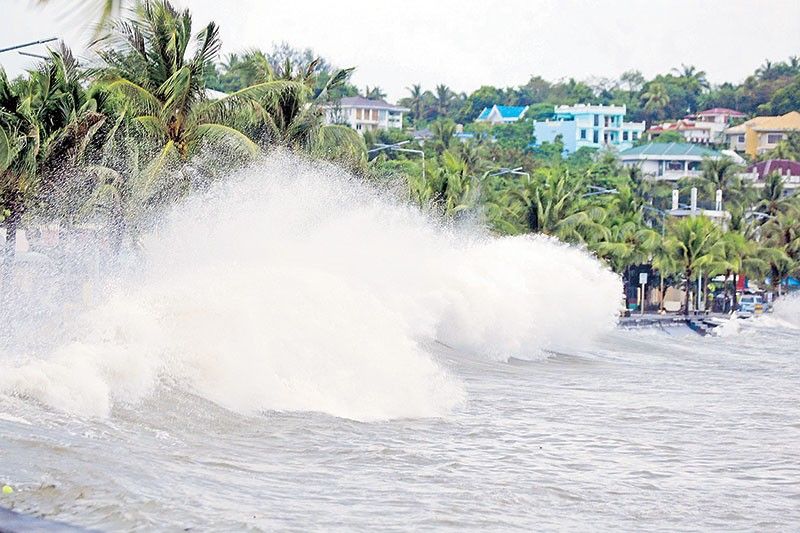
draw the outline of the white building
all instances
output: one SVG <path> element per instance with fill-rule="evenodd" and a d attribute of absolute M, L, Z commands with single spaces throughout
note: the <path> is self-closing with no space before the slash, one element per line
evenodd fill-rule
<path fill-rule="evenodd" d="M 712 108 L 695 114 L 674 122 L 665 122 L 661 124 L 654 125 L 647 131 L 649 140 L 653 140 L 659 135 L 665 132 L 674 131 L 680 133 L 684 138 L 686 142 L 706 145 L 723 143 L 725 139 L 724 132 L 732 120 L 742 118 L 744 114 L 734 110 L 725 108 Z"/>
<path fill-rule="evenodd" d="M 385 130 L 393 128 L 402 128 L 403 122 L 403 113 L 410 112 L 408 108 L 393 105 L 381 100 L 373 100 L 358 96 L 354 97 L 344 97 L 338 102 L 325 106 L 325 124 L 345 124 L 360 132 L 368 131 Z"/>
<path fill-rule="evenodd" d="M 685 177 L 696 177 L 702 175 L 702 163 L 704 159 L 719 159 L 727 155 L 698 145 L 686 143 L 649 143 L 623 151 L 618 155 L 624 167 L 639 167 L 643 175 L 652 179 L 675 181 Z"/>
<path fill-rule="evenodd" d="M 578 104 L 576 105 L 562 105 L 554 107 L 554 120 L 534 121 L 535 146 L 539 146 L 544 142 L 552 142 L 560 135 L 564 145 L 565 152 L 572 153 L 583 147 L 596 148 L 614 148 L 618 150 L 624 150 L 632 147 L 645 131 L 645 122 L 625 122 L 626 106 Z"/>

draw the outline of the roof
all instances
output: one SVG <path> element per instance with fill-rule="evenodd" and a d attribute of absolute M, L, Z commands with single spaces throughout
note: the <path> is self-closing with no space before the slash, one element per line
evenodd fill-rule
<path fill-rule="evenodd" d="M 412 133 L 412 137 L 417 140 L 421 140 L 430 139 L 434 136 L 430 129 L 425 128 L 420 130 L 416 130 Z"/>
<path fill-rule="evenodd" d="M 718 152 L 698 145 L 687 143 L 649 143 L 622 151 L 618 156 L 622 159 L 634 159 L 668 157 L 680 158 L 683 157 L 704 157 L 719 158 L 723 155 Z"/>
<path fill-rule="evenodd" d="M 338 102 L 339 107 L 357 107 L 375 109 L 383 109 L 408 112 L 410 109 L 404 107 L 391 104 L 379 99 L 369 99 L 359 96 L 352 97 L 343 97 Z"/>
<path fill-rule="evenodd" d="M 753 164 L 747 167 L 747 171 L 751 173 L 756 172 L 759 179 L 763 179 L 770 174 L 776 172 L 780 173 L 782 175 L 800 176 L 800 162 L 791 160 L 781 159 L 770 159 Z"/>
<path fill-rule="evenodd" d="M 664 123 L 652 126 L 648 131 L 649 132 L 680 131 L 698 129 L 713 129 L 712 125 L 708 123 L 690 121 L 690 120 L 681 119 L 675 122 Z"/>
<path fill-rule="evenodd" d="M 520 118 L 528 108 L 528 106 L 508 106 L 494 105 L 491 107 L 485 107 L 476 120 L 486 120 L 493 109 L 496 109 L 503 119 Z"/>
<path fill-rule="evenodd" d="M 734 117 L 743 117 L 746 115 L 744 113 L 728 108 L 717 107 L 709 109 L 696 113 L 697 116 L 722 115 L 728 115 Z"/>
<path fill-rule="evenodd" d="M 737 126 L 730 128 L 725 131 L 726 134 L 741 134 L 746 132 L 748 128 L 758 131 L 775 131 L 800 130 L 800 112 L 796 111 L 792 111 L 780 116 L 757 116 Z"/>
<path fill-rule="evenodd" d="M 522 116 L 527 109 L 527 106 L 495 106 L 498 110 L 500 114 L 503 118 L 518 118 Z"/>

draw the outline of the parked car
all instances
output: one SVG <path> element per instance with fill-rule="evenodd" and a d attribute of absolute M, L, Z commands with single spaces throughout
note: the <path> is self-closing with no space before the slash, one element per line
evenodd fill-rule
<path fill-rule="evenodd" d="M 763 314 L 765 307 L 764 299 L 761 295 L 751 294 L 745 294 L 740 297 L 739 302 L 738 311 L 741 316 L 754 316 Z"/>

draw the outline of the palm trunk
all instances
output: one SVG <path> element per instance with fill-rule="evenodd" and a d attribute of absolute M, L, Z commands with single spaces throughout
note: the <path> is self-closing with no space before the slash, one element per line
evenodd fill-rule
<path fill-rule="evenodd" d="M 691 281 L 692 269 L 688 268 L 685 270 L 686 286 L 684 301 L 684 311 L 685 317 L 689 315 L 690 292 L 691 286 Z"/>
<path fill-rule="evenodd" d="M 664 278 L 663 273 L 660 273 L 659 278 L 660 276 L 660 286 L 659 311 L 663 311 L 664 309 L 664 301 L 665 297 L 664 290 Z"/>
<path fill-rule="evenodd" d="M 21 216 L 19 206 L 16 202 L 12 202 L 9 208 L 11 212 L 4 222 L 6 234 L 6 241 L 3 249 L 2 266 L 2 270 L 0 273 L 0 314 L 5 315 L 10 312 L 10 305 L 15 258 L 17 232 Z"/>
<path fill-rule="evenodd" d="M 724 283 L 724 302 L 725 308 L 724 306 L 723 312 L 727 312 L 728 308 L 727 307 L 729 303 L 730 295 L 728 282 L 730 278 L 732 272 L 729 268 L 726 272 Z"/>
<path fill-rule="evenodd" d="M 738 275 L 734 271 L 733 276 L 733 280 L 732 303 L 732 307 L 731 312 L 736 311 L 738 304 L 737 299 L 737 295 Z"/>
<path fill-rule="evenodd" d="M 780 290 L 781 280 L 777 268 L 772 268 L 771 284 L 774 296 L 776 298 L 780 296 Z"/>

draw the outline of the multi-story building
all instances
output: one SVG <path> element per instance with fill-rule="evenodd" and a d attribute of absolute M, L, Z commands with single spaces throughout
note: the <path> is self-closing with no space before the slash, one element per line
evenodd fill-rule
<path fill-rule="evenodd" d="M 681 134 L 686 142 L 705 145 L 720 144 L 725 141 L 724 131 L 730 124 L 732 120 L 745 117 L 743 113 L 727 108 L 713 108 L 687 116 L 683 119 L 673 122 L 666 122 L 654 125 L 647 131 L 648 140 L 653 140 L 663 133 L 673 131 Z"/>
<path fill-rule="evenodd" d="M 699 122 L 716 124 L 720 124 L 727 127 L 733 120 L 744 118 L 745 114 L 735 110 L 727 108 L 712 108 L 688 116 L 685 118 L 693 119 Z"/>
<path fill-rule="evenodd" d="M 698 145 L 686 143 L 649 143 L 622 151 L 619 155 L 620 160 L 625 167 L 639 167 L 643 175 L 652 179 L 661 180 L 676 181 L 685 177 L 696 177 L 702 175 L 702 160 L 707 159 L 719 159 L 727 155 Z"/>
<path fill-rule="evenodd" d="M 795 131 L 800 131 L 800 112 L 793 111 L 780 116 L 757 116 L 739 125 L 726 129 L 725 133 L 730 149 L 745 153 L 751 157 L 755 157 L 774 148 L 779 143 L 786 138 L 789 133 Z"/>
<path fill-rule="evenodd" d="M 495 125 L 500 124 L 506 124 L 515 122 L 522 119 L 529 106 L 502 106 L 494 105 L 491 107 L 485 107 L 480 114 L 475 120 L 477 122 L 487 122 Z"/>
<path fill-rule="evenodd" d="M 391 129 L 392 128 L 402 128 L 403 122 L 403 113 L 410 112 L 408 108 L 389 104 L 382 100 L 374 100 L 358 96 L 354 97 L 344 97 L 340 100 L 325 107 L 325 123 L 330 124 L 346 124 L 359 132 Z"/>
<path fill-rule="evenodd" d="M 683 136 L 686 142 L 690 143 L 706 145 L 715 144 L 722 140 L 722 133 L 726 126 L 713 123 L 698 122 L 686 119 L 682 119 L 674 122 L 665 122 L 660 124 L 652 125 L 647 131 L 647 138 L 651 141 L 655 140 L 662 134 L 668 132 L 676 132 Z"/>
<path fill-rule="evenodd" d="M 625 122 L 626 106 L 578 104 L 556 106 L 554 110 L 555 114 L 553 120 L 534 121 L 535 146 L 539 146 L 544 142 L 552 142 L 560 135 L 564 144 L 565 152 L 571 153 L 583 147 L 599 148 L 608 147 L 623 150 L 630 148 L 642 135 L 645 130 L 645 122 Z"/>

